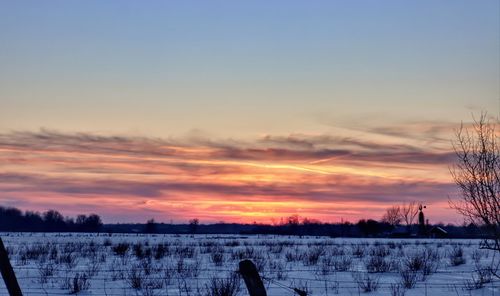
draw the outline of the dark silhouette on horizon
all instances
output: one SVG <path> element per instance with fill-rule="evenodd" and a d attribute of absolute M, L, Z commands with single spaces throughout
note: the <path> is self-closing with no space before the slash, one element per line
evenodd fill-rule
<path fill-rule="evenodd" d="M 49 210 L 43 213 L 28 211 L 24 212 L 15 208 L 8 208 L 0 206 L 0 231 L 9 232 L 82 232 L 166 234 L 232 234 L 245 235 L 260 234 L 310 236 L 351 237 L 371 237 L 376 238 L 385 237 L 412 238 L 435 237 L 431 231 L 424 233 L 419 232 L 419 225 L 414 225 L 410 227 L 394 225 L 387 222 L 370 219 L 363 219 L 355 223 L 348 222 L 338 223 L 323 223 L 317 220 L 305 218 L 300 218 L 297 214 L 284 219 L 282 223 L 274 225 L 252 223 L 254 224 L 225 223 L 201 224 L 199 219 L 192 219 L 185 224 L 160 223 L 151 218 L 145 223 L 125 223 L 103 224 L 101 219 L 97 214 L 83 215 L 78 215 L 76 219 L 64 216 L 56 210 Z M 440 224 L 433 225 L 426 224 L 426 229 L 440 229 L 439 236 L 453 238 L 484 238 L 480 228 L 473 224 L 458 226 L 449 224 L 445 225 Z"/>
<path fill-rule="evenodd" d="M 8 208 L 2 207 L 0 205 L 0 231 L 39 232 L 98 232 L 102 230 L 103 224 L 101 218 L 97 214 L 83 215 L 78 215 L 75 219 L 68 217 L 64 217 L 62 214 L 55 210 L 49 210 L 43 213 L 31 211 L 26 211 L 24 214 L 21 210 L 12 207 Z"/>

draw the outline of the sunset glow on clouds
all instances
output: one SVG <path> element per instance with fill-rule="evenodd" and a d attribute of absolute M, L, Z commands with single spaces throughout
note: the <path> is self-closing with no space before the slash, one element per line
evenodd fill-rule
<path fill-rule="evenodd" d="M 143 217 L 154 217 L 160 221 L 184 221 L 189 218 L 197 217 L 206 222 L 269 222 L 294 214 L 326 221 L 354 220 L 367 217 L 379 218 L 387 206 L 413 200 L 427 203 L 431 212 L 440 216 L 430 217 L 433 221 L 449 221 L 447 198 L 454 190 L 448 171 L 453 155 L 442 132 L 433 132 L 436 139 L 433 144 L 422 146 L 422 141 L 387 131 L 386 143 L 372 141 L 374 131 L 368 131 L 363 139 L 347 138 L 328 135 L 307 135 L 301 134 L 282 136 L 267 135 L 250 141 L 193 139 L 166 140 L 154 138 L 109 136 L 81 133 L 70 134 L 47 130 L 37 132 L 13 132 L 0 135 L 0 203 L 28 209 L 44 209 L 55 207 L 68 214 L 94 210 L 104 216 L 107 221 L 139 221 Z M 416 136 L 429 131 L 428 127 L 418 131 L 407 126 Z M 441 125 L 432 127 L 433 131 L 445 128 Z M 386 132 L 381 128 L 378 133 Z"/>

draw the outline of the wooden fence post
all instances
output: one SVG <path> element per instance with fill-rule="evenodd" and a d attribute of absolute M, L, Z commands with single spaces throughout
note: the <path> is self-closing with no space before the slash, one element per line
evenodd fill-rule
<path fill-rule="evenodd" d="M 239 263 L 239 271 L 243 278 L 247 288 L 250 296 L 267 296 L 266 290 L 259 274 L 256 267 L 252 261 L 248 260 L 244 260 Z"/>
<path fill-rule="evenodd" d="M 14 272 L 9 260 L 8 255 L 2 240 L 0 236 L 0 270 L 9 294 L 11 296 L 22 296 L 22 293 L 18 283 Z"/>

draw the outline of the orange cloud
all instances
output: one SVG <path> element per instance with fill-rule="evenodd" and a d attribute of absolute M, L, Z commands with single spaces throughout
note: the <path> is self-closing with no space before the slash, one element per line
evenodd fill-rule
<path fill-rule="evenodd" d="M 377 142 L 375 137 L 364 140 L 323 135 L 292 135 L 285 137 L 267 136 L 251 141 L 208 141 L 201 139 L 188 141 L 155 139 L 140 137 L 114 137 L 80 133 L 70 134 L 42 130 L 38 132 L 16 132 L 0 135 L 0 203 L 24 208 L 43 210 L 49 208 L 63 209 L 68 213 L 77 213 L 90 210 L 102 214 L 107 221 L 142 221 L 150 217 L 163 221 L 184 221 L 195 216 L 207 222 L 226 221 L 251 222 L 265 222 L 294 214 L 327 221 L 352 220 L 369 217 L 378 218 L 387 206 L 409 200 L 416 200 L 441 207 L 437 213 L 448 213 L 443 205 L 448 195 L 454 191 L 448 171 L 448 165 L 453 159 L 453 153 L 439 145 L 420 145 Z"/>

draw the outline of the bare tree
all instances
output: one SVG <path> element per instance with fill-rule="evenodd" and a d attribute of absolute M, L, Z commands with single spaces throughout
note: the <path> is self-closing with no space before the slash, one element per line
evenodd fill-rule
<path fill-rule="evenodd" d="M 460 197 L 458 201 L 450 201 L 451 206 L 475 225 L 482 226 L 488 231 L 489 238 L 484 241 L 483 248 L 491 249 L 500 252 L 500 157 L 499 134 L 495 129 L 499 122 L 492 123 L 488 118 L 486 113 L 482 113 L 479 119 L 475 119 L 472 127 L 467 128 L 462 124 L 456 133 L 456 138 L 453 144 L 454 150 L 458 159 L 456 164 L 450 170 L 452 176 L 460 191 Z"/>
<path fill-rule="evenodd" d="M 199 224 L 199 220 L 198 218 L 194 218 L 189 221 L 189 233 L 194 234 L 197 232 Z"/>
<path fill-rule="evenodd" d="M 397 206 L 393 206 L 387 209 L 383 216 L 382 217 L 382 222 L 395 226 L 400 224 L 402 219 L 401 216 L 401 208 L 398 204 Z"/>
<path fill-rule="evenodd" d="M 499 199 L 500 193 L 500 148 L 498 140 L 499 134 L 495 129 L 495 125 L 488 120 L 484 112 L 479 119 L 474 121 L 472 128 L 468 129 L 462 125 L 456 134 L 456 140 L 454 143 L 454 148 L 458 161 L 451 169 L 451 173 L 455 182 L 458 186 L 461 194 L 461 199 L 452 203 L 452 207 L 467 218 L 471 222 L 477 225 L 485 225 L 494 239 L 493 243 L 489 242 L 487 247 L 500 251 L 500 203 Z"/>
<path fill-rule="evenodd" d="M 413 225 L 415 218 L 418 214 L 418 206 L 417 202 L 413 201 L 412 200 L 409 204 L 405 203 L 401 206 L 400 210 L 401 214 L 401 218 L 405 223 L 408 227 L 409 226 Z"/>

